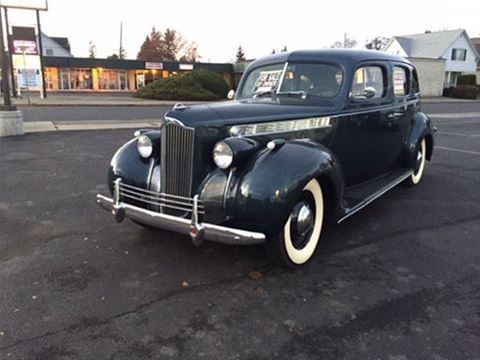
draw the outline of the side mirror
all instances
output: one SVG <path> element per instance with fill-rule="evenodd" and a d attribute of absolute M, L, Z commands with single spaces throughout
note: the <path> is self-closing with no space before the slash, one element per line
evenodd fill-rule
<path fill-rule="evenodd" d="M 366 99 L 370 99 L 374 97 L 376 95 L 376 91 L 375 88 L 371 87 L 366 87 L 364 90 L 363 95 L 364 95 Z"/>
<path fill-rule="evenodd" d="M 231 91 L 230 89 L 227 95 L 227 99 L 232 100 L 234 99 L 235 95 L 235 90 L 231 89 Z"/>

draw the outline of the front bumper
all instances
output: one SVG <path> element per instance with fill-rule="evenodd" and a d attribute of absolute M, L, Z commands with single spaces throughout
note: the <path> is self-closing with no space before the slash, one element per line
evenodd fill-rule
<path fill-rule="evenodd" d="M 114 198 L 109 198 L 98 193 L 95 200 L 101 207 L 112 212 L 117 222 L 121 222 L 126 217 L 147 225 L 188 235 L 190 235 L 195 244 L 199 245 L 203 239 L 233 245 L 240 245 L 261 244 L 265 242 L 265 235 L 261 233 L 232 228 L 206 223 L 198 223 L 197 201 L 194 201 L 191 219 L 183 218 L 149 210 L 129 204 L 120 201 L 120 179 L 115 180 Z"/>

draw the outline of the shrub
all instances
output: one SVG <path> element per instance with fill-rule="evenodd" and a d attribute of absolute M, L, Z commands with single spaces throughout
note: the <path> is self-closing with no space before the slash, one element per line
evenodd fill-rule
<path fill-rule="evenodd" d="M 193 77 L 207 90 L 215 94 L 220 98 L 226 98 L 228 92 L 230 88 L 226 82 L 220 74 L 210 71 L 203 69 L 199 69 L 192 72 Z"/>
<path fill-rule="evenodd" d="M 457 79 L 457 86 L 462 86 L 467 85 L 476 86 L 477 84 L 476 75 L 474 74 L 463 74 L 465 75 L 460 75 Z"/>
<path fill-rule="evenodd" d="M 136 97 L 149 99 L 168 100 L 195 100 L 199 101 L 208 100 L 217 100 L 226 97 L 228 90 L 228 86 L 221 76 L 208 70 L 195 70 L 195 71 L 167 78 L 160 79 L 138 90 L 134 95 Z"/>
<path fill-rule="evenodd" d="M 454 98 L 469 99 L 477 99 L 478 96 L 480 92 L 477 86 L 466 85 L 462 85 L 460 86 L 456 86 L 458 87 L 452 89 L 449 96 Z"/>
<path fill-rule="evenodd" d="M 446 97 L 450 97 L 452 90 L 456 87 L 450 86 L 452 87 L 447 87 L 443 89 L 443 91 L 442 96 Z"/>

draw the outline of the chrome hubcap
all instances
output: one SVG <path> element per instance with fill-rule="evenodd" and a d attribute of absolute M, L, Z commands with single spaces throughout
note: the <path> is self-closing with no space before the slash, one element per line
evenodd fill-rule
<path fill-rule="evenodd" d="M 305 235 L 311 228 L 313 221 L 313 213 L 309 206 L 305 203 L 301 203 L 298 208 L 298 210 L 296 218 L 296 222 L 295 222 L 297 233 L 301 236 Z"/>
<path fill-rule="evenodd" d="M 423 158 L 423 155 L 421 150 L 419 150 L 417 156 L 417 160 L 416 164 L 415 173 L 417 173 L 420 168 Z"/>

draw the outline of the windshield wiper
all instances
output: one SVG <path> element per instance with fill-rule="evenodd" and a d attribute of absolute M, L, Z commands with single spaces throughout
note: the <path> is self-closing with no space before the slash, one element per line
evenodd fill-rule
<path fill-rule="evenodd" d="M 303 99 L 306 99 L 307 95 L 307 94 L 305 91 L 301 90 L 297 91 L 293 91 L 279 92 L 275 94 L 278 96 L 299 96 Z"/>
<path fill-rule="evenodd" d="M 253 98 L 261 97 L 266 96 L 275 96 L 277 93 L 273 90 L 269 90 L 267 91 L 259 92 L 254 94 Z"/>

